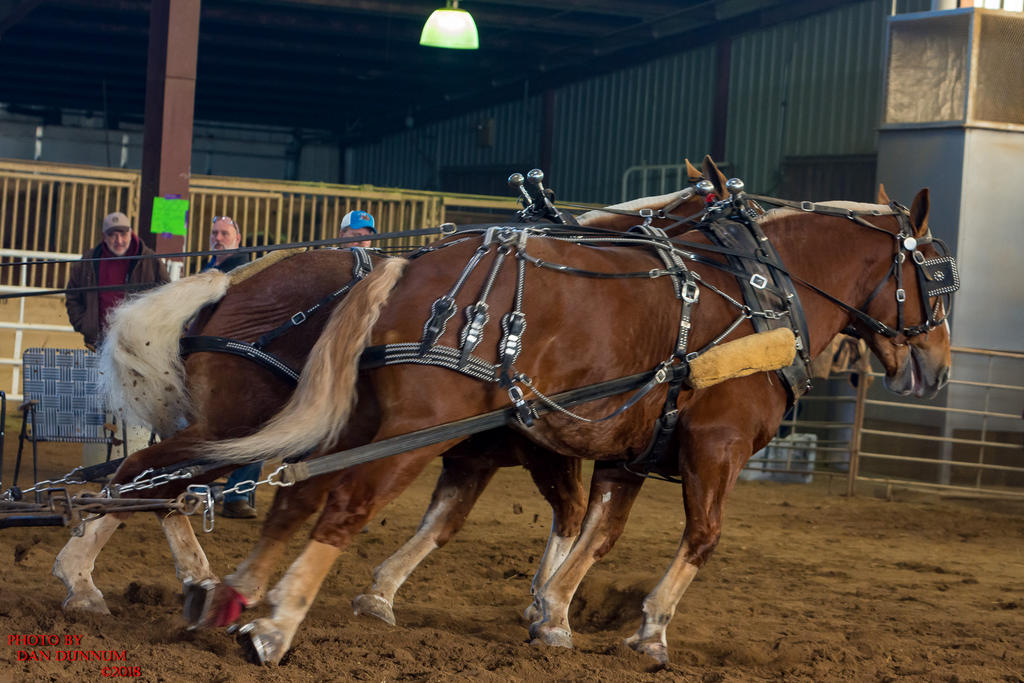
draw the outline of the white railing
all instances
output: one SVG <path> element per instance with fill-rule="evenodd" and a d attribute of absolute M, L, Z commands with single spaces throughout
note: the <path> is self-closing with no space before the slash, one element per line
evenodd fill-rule
<path fill-rule="evenodd" d="M 776 437 L 767 449 L 753 456 L 742 478 L 770 478 L 807 481 L 814 475 L 846 478 L 848 495 L 855 495 L 859 483 L 885 487 L 888 496 L 895 487 L 980 496 L 1024 497 L 1024 354 L 963 348 L 953 348 L 953 379 L 937 398 L 929 402 L 898 398 L 882 389 L 881 373 L 872 370 L 868 379 L 861 376 L 856 390 L 839 383 L 816 382 L 821 386 L 801 399 L 794 418 L 782 422 L 787 437 Z M 811 442 L 793 436 L 811 435 L 817 437 Z M 846 372 L 831 379 L 846 377 L 856 373 Z"/>
<path fill-rule="evenodd" d="M 58 324 L 30 322 L 28 312 L 33 306 L 33 297 L 20 296 L 10 301 L 16 302 L 17 314 L 14 320 L 0 320 L 0 336 L 12 335 L 11 356 L 0 356 L 0 366 L 12 368 L 9 385 L 2 387 L 9 400 L 21 400 L 21 368 L 25 334 L 31 332 L 44 332 L 75 333 L 70 324 Z M 32 294 L 49 288 L 28 285 L 32 278 L 29 271 L 32 267 L 29 262 L 38 260 L 55 261 L 74 261 L 80 259 L 80 255 L 55 252 L 9 249 L 0 249 L 0 263 L 22 265 L 1 265 L 2 270 L 15 270 L 16 276 L 2 278 L 8 282 L 14 281 L 18 284 L 0 285 L 0 294 Z M 48 295 L 51 298 L 58 295 Z"/>

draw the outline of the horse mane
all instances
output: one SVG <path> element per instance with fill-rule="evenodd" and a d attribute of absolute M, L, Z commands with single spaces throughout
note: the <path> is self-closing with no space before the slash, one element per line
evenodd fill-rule
<path fill-rule="evenodd" d="M 665 194 L 636 199 L 606 207 L 604 208 L 627 211 L 637 211 L 648 208 L 652 209 L 663 208 L 680 197 L 690 189 L 686 188 Z M 599 221 L 607 219 L 607 212 L 601 209 L 595 209 L 586 212 L 577 217 L 579 225 L 584 226 L 599 225 Z"/>
<path fill-rule="evenodd" d="M 230 284 L 232 286 L 236 285 L 260 273 L 271 266 L 293 256 L 306 252 L 305 248 L 294 248 L 290 249 L 273 251 L 262 257 L 231 270 L 229 274 Z"/>
<path fill-rule="evenodd" d="M 883 214 L 888 211 L 890 207 L 885 205 L 841 200 L 832 200 L 821 202 L 814 202 L 814 205 L 858 211 L 868 211 L 877 210 L 882 212 Z M 769 210 L 762 216 L 762 222 L 769 222 L 781 219 L 787 216 L 804 213 L 802 210 L 789 207 L 780 207 Z"/>
<path fill-rule="evenodd" d="M 217 460 L 237 462 L 255 462 L 312 450 L 322 445 L 336 442 L 347 423 L 355 403 L 359 356 L 370 343 L 371 333 L 385 304 L 408 262 L 405 258 L 392 258 L 379 265 L 370 275 L 356 285 L 332 312 L 320 337 L 312 348 L 302 372 L 299 384 L 284 407 L 256 433 L 246 437 L 206 443 L 199 447 L 203 456 Z"/>
<path fill-rule="evenodd" d="M 105 395 L 110 409 L 121 414 L 128 423 L 149 425 L 164 439 L 185 426 L 191 414 L 191 402 L 186 387 L 184 366 L 178 345 L 184 326 L 202 307 L 220 300 L 226 293 L 230 284 L 229 275 L 216 270 L 211 270 L 169 283 L 130 299 L 113 310 L 107 318 L 107 332 L 100 350 L 101 393 Z"/>

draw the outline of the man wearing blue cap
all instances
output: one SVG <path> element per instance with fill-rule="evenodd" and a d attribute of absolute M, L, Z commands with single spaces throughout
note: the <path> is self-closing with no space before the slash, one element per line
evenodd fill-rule
<path fill-rule="evenodd" d="M 354 210 L 347 213 L 343 218 L 340 225 L 339 233 L 339 237 L 343 238 L 376 234 L 375 223 L 374 217 L 369 212 L 358 210 Z M 371 247 L 371 241 L 350 242 L 338 246 L 342 248 L 359 247 Z"/>

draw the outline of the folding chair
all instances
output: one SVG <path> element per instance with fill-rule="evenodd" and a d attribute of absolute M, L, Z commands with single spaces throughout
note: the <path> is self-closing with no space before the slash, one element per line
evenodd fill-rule
<path fill-rule="evenodd" d="M 121 424 L 121 438 L 117 439 L 117 425 L 107 423 L 107 414 L 99 393 L 98 354 L 84 349 L 30 348 L 23 353 L 23 389 L 24 401 L 20 408 L 23 417 L 14 472 L 13 485 L 17 485 L 23 449 L 26 440 L 32 443 L 33 465 L 33 483 L 38 482 L 37 442 L 107 443 L 107 462 L 114 446 L 119 444 L 127 457 L 127 442 L 125 426 Z"/>

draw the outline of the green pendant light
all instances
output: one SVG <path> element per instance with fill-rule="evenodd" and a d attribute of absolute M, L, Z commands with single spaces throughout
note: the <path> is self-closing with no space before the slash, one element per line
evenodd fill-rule
<path fill-rule="evenodd" d="M 425 23 L 421 34 L 420 45 L 440 48 L 469 50 L 478 49 L 479 44 L 477 29 L 473 19 L 469 12 L 458 8 L 458 0 L 447 0 L 446 8 L 435 10 Z"/>

